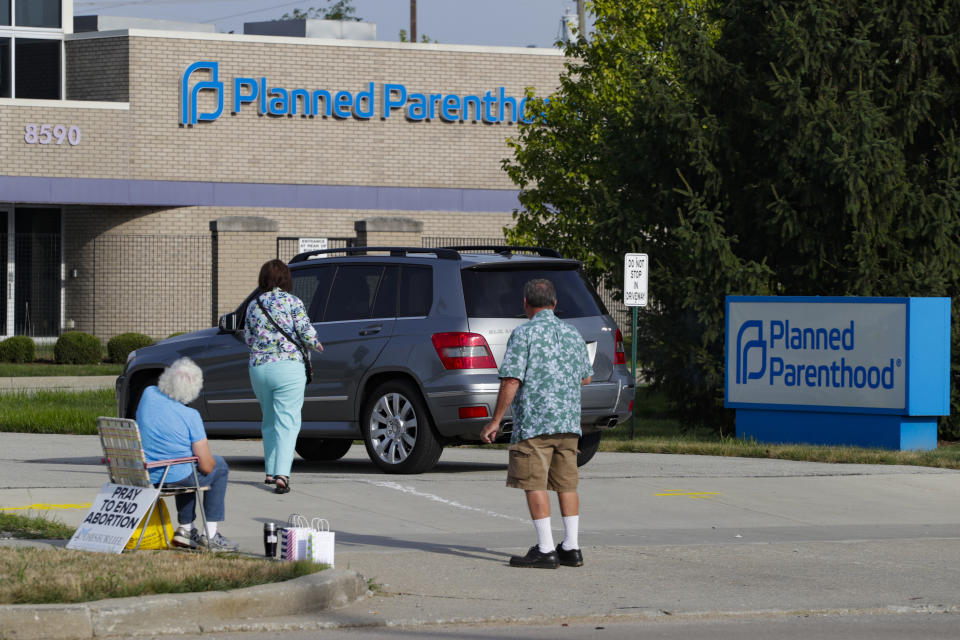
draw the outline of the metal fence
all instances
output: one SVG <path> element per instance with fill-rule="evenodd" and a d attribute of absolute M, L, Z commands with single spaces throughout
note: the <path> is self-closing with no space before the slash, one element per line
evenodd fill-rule
<path fill-rule="evenodd" d="M 504 237 L 461 237 L 439 236 L 422 236 L 422 247 L 433 248 L 449 246 L 508 246 L 508 243 Z M 631 314 L 628 308 L 620 301 L 614 300 L 614 292 L 601 285 L 596 287 L 599 296 L 610 314 L 618 324 L 624 336 L 630 336 L 632 328 Z"/>
<path fill-rule="evenodd" d="M 86 285 L 92 289 L 84 299 L 89 300 L 93 334 L 108 336 L 133 330 L 153 336 L 164 337 L 172 333 L 209 327 L 212 311 L 212 239 L 210 235 L 182 236 L 158 235 L 102 235 L 92 242 L 92 282 Z"/>
<path fill-rule="evenodd" d="M 299 237 L 277 237 L 277 258 L 285 262 L 287 262 L 299 253 Z M 329 249 L 352 247 L 355 243 L 355 237 L 335 237 L 333 238 L 327 238 L 327 245 Z"/>

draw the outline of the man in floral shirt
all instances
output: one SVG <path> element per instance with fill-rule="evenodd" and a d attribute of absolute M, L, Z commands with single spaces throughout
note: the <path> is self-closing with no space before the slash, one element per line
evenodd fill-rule
<path fill-rule="evenodd" d="M 593 373 L 585 342 L 577 330 L 554 315 L 557 299 L 554 285 L 546 278 L 528 281 L 524 287 L 524 310 L 530 321 L 516 328 L 511 335 L 499 372 L 501 382 L 494 416 L 481 432 L 481 440 L 490 443 L 495 439 L 505 412 L 512 402 L 514 418 L 506 486 L 525 489 L 528 507 L 538 536 L 538 544 L 531 547 L 526 556 L 511 556 L 510 565 L 519 567 L 556 568 L 559 564 L 582 567 L 583 561 L 578 541 L 579 509 L 577 459 L 581 412 L 580 386 L 589 384 Z M 551 526 L 549 490 L 557 492 L 565 530 L 564 540 L 554 548 Z"/>

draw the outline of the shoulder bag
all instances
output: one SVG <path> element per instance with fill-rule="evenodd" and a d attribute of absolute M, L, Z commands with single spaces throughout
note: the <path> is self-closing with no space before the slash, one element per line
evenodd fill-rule
<path fill-rule="evenodd" d="M 258 306 L 266 317 L 281 334 L 289 341 L 297 347 L 303 357 L 303 361 L 307 385 L 313 380 L 313 374 L 310 353 L 299 340 L 294 340 L 287 332 L 282 329 L 270 314 L 262 303 L 259 293 L 256 298 Z"/>

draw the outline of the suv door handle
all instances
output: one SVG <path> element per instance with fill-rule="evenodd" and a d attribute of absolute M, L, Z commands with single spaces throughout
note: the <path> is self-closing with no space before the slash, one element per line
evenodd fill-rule
<path fill-rule="evenodd" d="M 371 325 L 364 328 L 360 330 L 359 335 L 364 336 L 375 334 L 379 333 L 383 327 L 382 323 L 377 325 Z"/>

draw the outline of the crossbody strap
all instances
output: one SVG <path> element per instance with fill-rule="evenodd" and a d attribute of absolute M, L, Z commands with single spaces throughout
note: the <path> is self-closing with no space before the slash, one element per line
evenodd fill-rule
<path fill-rule="evenodd" d="M 282 328 L 278 324 L 267 310 L 260 299 L 260 294 L 256 298 L 258 306 L 266 317 L 281 334 L 298 349 L 305 360 L 308 358 L 304 347 L 300 341 L 295 340 Z"/>

